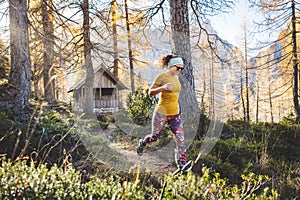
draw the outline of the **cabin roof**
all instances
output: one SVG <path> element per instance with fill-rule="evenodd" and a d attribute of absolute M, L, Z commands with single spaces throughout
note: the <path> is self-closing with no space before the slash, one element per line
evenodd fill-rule
<path fill-rule="evenodd" d="M 102 64 L 100 65 L 94 69 L 94 74 L 98 72 L 99 71 L 110 78 L 114 84 L 118 87 L 119 90 L 124 90 L 128 88 L 120 81 L 109 71 L 107 67 L 106 67 Z M 77 90 L 84 85 L 86 80 L 86 76 L 82 76 L 84 77 L 80 79 L 68 90 L 68 93 L 74 91 L 72 90 Z"/>

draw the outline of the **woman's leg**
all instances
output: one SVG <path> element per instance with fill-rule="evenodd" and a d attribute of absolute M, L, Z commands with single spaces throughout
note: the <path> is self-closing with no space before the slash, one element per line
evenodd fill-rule
<path fill-rule="evenodd" d="M 181 122 L 181 118 L 180 114 L 177 115 L 168 117 L 168 123 L 173 134 L 176 145 L 176 149 L 178 157 L 177 160 L 179 161 L 179 165 L 183 165 L 185 164 L 187 160 L 186 155 L 186 150 L 184 142 L 184 133 L 183 126 Z"/>
<path fill-rule="evenodd" d="M 158 140 L 161 134 L 165 124 L 166 124 L 167 120 L 167 116 L 156 113 L 154 113 L 152 121 L 152 130 L 151 134 L 145 136 L 144 140 L 143 138 L 143 143 L 145 144 L 157 141 Z"/>
<path fill-rule="evenodd" d="M 154 113 L 152 121 L 152 133 L 148 135 L 146 135 L 144 139 L 140 139 L 139 142 L 137 149 L 137 154 L 141 156 L 142 154 L 143 156 L 143 151 L 147 143 L 150 143 L 155 141 L 159 138 L 161 133 L 164 126 L 167 121 L 167 117 L 163 115 L 156 113 Z"/>

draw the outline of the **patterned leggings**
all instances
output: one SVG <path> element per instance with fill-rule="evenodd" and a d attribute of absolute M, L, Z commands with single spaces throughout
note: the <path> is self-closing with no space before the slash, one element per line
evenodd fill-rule
<path fill-rule="evenodd" d="M 156 141 L 159 139 L 165 124 L 169 124 L 168 125 L 173 133 L 174 141 L 175 139 L 177 153 L 179 158 L 178 158 L 182 163 L 186 163 L 186 149 L 184 143 L 184 132 L 183 127 L 181 122 L 181 118 L 180 114 L 175 115 L 171 116 L 162 115 L 158 113 L 155 113 L 152 120 L 152 133 L 148 135 L 146 135 L 143 141 L 145 144 L 150 143 Z"/>

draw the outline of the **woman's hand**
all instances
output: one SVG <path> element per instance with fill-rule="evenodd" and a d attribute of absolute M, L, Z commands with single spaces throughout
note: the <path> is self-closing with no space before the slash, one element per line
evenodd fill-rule
<path fill-rule="evenodd" d="M 169 91 L 173 90 L 174 86 L 172 83 L 167 83 L 162 86 L 164 90 L 168 90 Z"/>

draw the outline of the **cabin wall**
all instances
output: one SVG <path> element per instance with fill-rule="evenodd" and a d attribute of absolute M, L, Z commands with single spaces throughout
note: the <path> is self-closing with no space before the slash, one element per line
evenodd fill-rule
<path fill-rule="evenodd" d="M 94 88 L 94 104 L 95 112 L 113 112 L 118 110 L 119 106 L 119 100 L 118 102 L 119 95 L 119 91 L 118 89 L 111 79 L 106 75 L 98 71 L 98 72 L 95 73 L 94 80 L 93 88 Z M 82 109 L 82 103 L 84 100 L 84 85 L 76 90 L 74 90 L 74 109 L 78 109 L 78 110 Z M 102 94 L 104 89 L 111 91 L 113 91 L 112 94 Z"/>
<path fill-rule="evenodd" d="M 96 88 L 113 88 L 117 87 L 115 85 L 109 77 L 102 73 L 98 71 L 97 73 L 96 71 L 94 78 L 94 82 L 93 87 Z"/>

